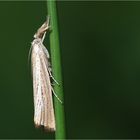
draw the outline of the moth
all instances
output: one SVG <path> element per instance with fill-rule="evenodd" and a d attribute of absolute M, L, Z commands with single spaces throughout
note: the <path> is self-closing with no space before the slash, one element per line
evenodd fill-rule
<path fill-rule="evenodd" d="M 58 83 L 54 78 L 51 73 L 50 58 L 49 53 L 45 46 L 43 45 L 43 41 L 45 37 L 46 33 L 49 29 L 49 16 L 47 19 L 41 27 L 39 28 L 34 36 L 34 39 L 32 43 L 31 44 L 31 63 L 32 67 L 33 83 L 33 87 L 34 105 L 34 120 L 35 126 L 39 127 L 42 126 L 48 131 L 55 131 L 56 127 L 55 126 L 55 119 L 53 103 L 52 94 L 53 92 L 54 94 L 61 103 L 61 101 L 57 96 L 53 90 L 51 81 L 53 80 L 54 81 L 58 84 Z"/>

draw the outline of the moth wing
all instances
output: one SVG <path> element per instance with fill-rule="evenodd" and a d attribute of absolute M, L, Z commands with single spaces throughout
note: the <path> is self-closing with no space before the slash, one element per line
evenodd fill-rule
<path fill-rule="evenodd" d="M 34 98 L 34 119 L 35 125 L 40 126 L 42 125 L 43 126 L 49 131 L 55 131 L 55 122 L 53 104 L 51 87 L 51 83 L 49 75 L 47 68 L 49 61 L 48 63 L 48 58 L 45 53 L 41 41 L 39 44 L 35 44 L 33 47 L 32 52 L 32 58 L 33 80 Z"/>
<path fill-rule="evenodd" d="M 32 59 L 31 57 L 32 65 L 33 81 L 33 86 L 34 102 L 34 121 L 36 126 L 40 126 L 42 121 L 43 104 L 42 92 L 41 85 L 42 84 L 41 77 L 41 64 L 39 56 L 39 48 L 38 44 L 35 43 L 32 47 Z"/>

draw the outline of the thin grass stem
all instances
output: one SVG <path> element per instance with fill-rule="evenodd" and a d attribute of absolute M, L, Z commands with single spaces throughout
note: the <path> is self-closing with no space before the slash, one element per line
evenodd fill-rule
<path fill-rule="evenodd" d="M 54 88 L 55 92 L 60 99 L 61 99 L 63 103 L 62 105 L 58 99 L 54 97 L 55 114 L 56 118 L 56 127 L 55 138 L 58 139 L 65 139 L 65 124 L 64 107 L 63 89 L 62 77 L 61 68 L 60 45 L 59 38 L 58 22 L 57 17 L 56 1 L 54 0 L 47 0 L 48 15 L 50 16 L 50 24 L 51 28 L 50 37 L 50 48 L 51 56 L 52 70 L 54 78 L 56 79 L 59 84 L 54 83 Z"/>

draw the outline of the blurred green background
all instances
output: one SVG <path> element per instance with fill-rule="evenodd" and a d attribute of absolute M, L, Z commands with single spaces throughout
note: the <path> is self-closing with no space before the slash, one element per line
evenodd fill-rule
<path fill-rule="evenodd" d="M 136 138 L 140 138 L 140 2 L 70 2 L 59 1 L 57 3 L 58 9 L 60 36 L 63 73 L 65 97 L 65 108 L 66 118 L 67 138 Z M 33 119 L 33 103 L 32 80 L 30 65 L 28 62 L 28 54 L 33 37 L 34 34 L 40 25 L 45 21 L 47 13 L 46 3 L 44 1 L 24 2 L 1 2 L 0 3 L 0 86 L 0 138 L 54 138 L 54 134 L 49 134 L 40 129 L 35 129 Z M 47 39 L 46 39 L 44 44 L 49 46 Z"/>

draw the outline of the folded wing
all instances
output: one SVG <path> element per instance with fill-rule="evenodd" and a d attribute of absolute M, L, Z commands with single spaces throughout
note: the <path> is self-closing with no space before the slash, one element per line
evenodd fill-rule
<path fill-rule="evenodd" d="M 33 82 L 34 100 L 34 121 L 36 126 L 43 126 L 49 131 L 55 131 L 55 122 L 53 104 L 52 98 L 51 83 L 48 71 L 49 61 L 49 55 L 45 52 L 48 52 L 46 48 L 43 45 L 41 39 L 35 39 L 32 44 L 32 59 L 31 57 L 32 64 Z"/>

